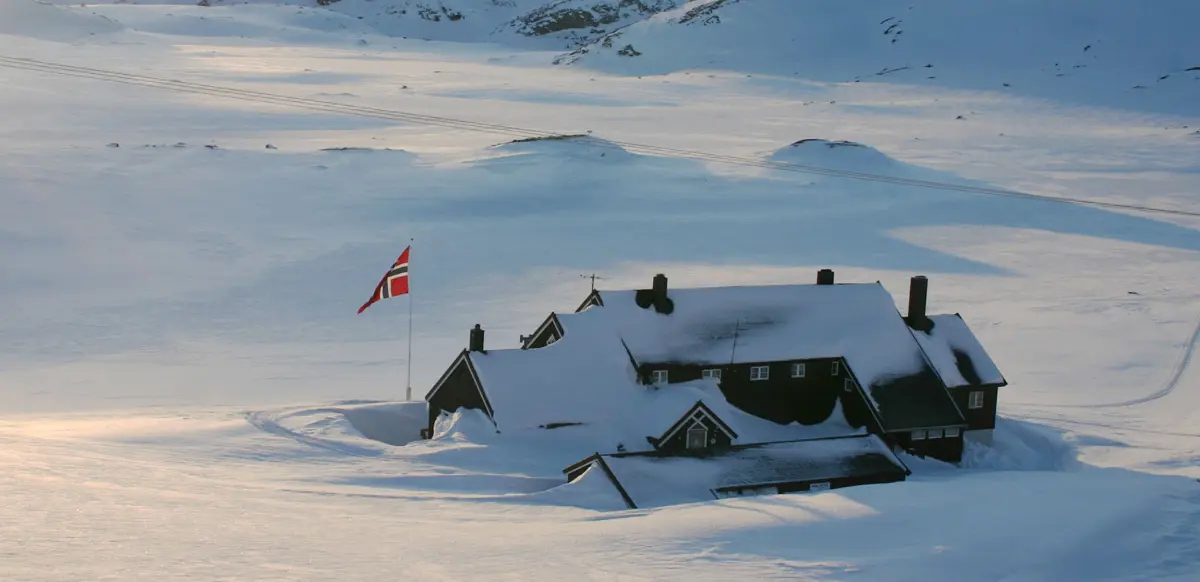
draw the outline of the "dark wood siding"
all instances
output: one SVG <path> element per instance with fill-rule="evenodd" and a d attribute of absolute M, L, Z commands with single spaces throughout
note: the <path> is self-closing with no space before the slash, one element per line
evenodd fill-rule
<path fill-rule="evenodd" d="M 817 360 L 796 360 L 805 364 L 805 378 L 791 378 L 791 361 L 737 364 L 731 365 L 704 365 L 667 363 L 642 365 L 639 370 L 644 382 L 649 383 L 655 370 L 667 370 L 669 384 L 702 378 L 702 370 L 721 369 L 720 388 L 729 402 L 748 413 L 783 424 L 798 422 L 811 425 L 827 420 L 834 409 L 847 377 L 844 363 L 839 359 L 821 359 Z M 751 367 L 764 365 L 769 367 L 768 380 L 750 380 Z M 833 365 L 836 361 L 838 369 L 834 375 Z"/>
<path fill-rule="evenodd" d="M 950 394 L 963 414 L 970 430 L 995 429 L 998 400 L 998 387 L 994 385 L 988 385 L 979 387 L 962 387 L 949 389 Z M 982 408 L 970 409 L 969 404 L 970 392 L 980 391 L 984 392 L 984 404 Z"/>
<path fill-rule="evenodd" d="M 919 440 L 913 440 L 911 432 L 903 433 L 895 433 L 891 435 L 901 447 L 911 453 L 920 457 L 930 457 L 947 462 L 956 463 L 961 461 L 964 446 L 963 433 L 959 431 L 959 435 L 952 437 L 928 438 Z"/>
<path fill-rule="evenodd" d="M 666 452 L 680 453 L 699 452 L 687 449 L 687 432 L 694 422 L 687 420 L 683 425 L 681 429 L 668 439 L 658 444 L 658 450 Z M 730 438 L 707 416 L 702 418 L 702 423 L 708 431 L 709 449 L 723 449 L 732 445 Z"/>
<path fill-rule="evenodd" d="M 479 390 L 472 376 L 466 358 L 457 359 L 454 369 L 449 373 L 442 385 L 428 402 L 428 412 L 429 416 L 428 435 L 432 436 L 434 424 L 441 412 L 453 412 L 460 408 L 487 410 Z"/>
<path fill-rule="evenodd" d="M 906 480 L 906 473 L 899 471 L 857 476 L 841 477 L 835 477 L 830 479 L 797 481 L 777 484 L 770 486 L 756 485 L 722 488 L 716 490 L 719 492 L 738 495 L 745 492 L 757 492 L 754 490 L 772 489 L 781 494 L 797 492 L 809 492 L 813 484 L 820 483 L 827 483 L 829 490 L 862 485 L 898 482 Z"/>

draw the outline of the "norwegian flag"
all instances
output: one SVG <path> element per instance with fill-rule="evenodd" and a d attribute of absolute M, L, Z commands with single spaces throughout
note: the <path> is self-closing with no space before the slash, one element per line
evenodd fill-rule
<path fill-rule="evenodd" d="M 371 305 L 379 300 L 407 294 L 409 293 L 409 276 L 408 272 L 410 247 L 407 247 L 379 283 L 370 299 L 359 308 L 358 313 L 360 314 Z"/>

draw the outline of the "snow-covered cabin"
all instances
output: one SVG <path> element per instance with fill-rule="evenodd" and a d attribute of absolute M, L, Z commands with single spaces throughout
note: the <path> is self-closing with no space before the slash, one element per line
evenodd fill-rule
<path fill-rule="evenodd" d="M 965 433 L 988 433 L 994 426 L 998 389 L 1007 382 L 959 315 L 925 315 L 928 282 L 924 276 L 912 278 L 907 316 L 900 314 L 891 295 L 879 284 L 835 284 L 832 270 L 819 271 L 816 284 L 668 289 L 666 276 L 657 275 L 649 289 L 593 291 L 574 313 L 553 313 L 516 349 L 485 351 L 482 330 L 476 325 L 469 350 L 464 350 L 428 394 L 430 436 L 440 415 L 468 407 L 485 411 L 501 432 L 576 428 L 559 434 L 601 450 L 658 454 L 717 450 L 774 442 L 873 435 L 888 446 L 953 462 L 960 461 Z"/>

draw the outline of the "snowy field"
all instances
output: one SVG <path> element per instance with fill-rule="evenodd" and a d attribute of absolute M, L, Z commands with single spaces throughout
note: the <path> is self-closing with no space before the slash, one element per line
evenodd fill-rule
<path fill-rule="evenodd" d="M 48 5 L 26 0 L 0 0 L 0 509 L 0 580 L 1127 580 L 1196 580 L 1200 557 L 1200 371 L 1192 356 L 1200 331 L 1200 218 L 932 189 L 663 155 L 620 143 L 1200 213 L 1200 69 L 1200 4 L 1173 0 L 1150 12 L 1134 2 L 937 2 L 727 1 L 719 22 L 682 21 L 703 2 L 619 21 L 621 37 L 522 36 L 511 19 L 539 3 L 457 0 L 462 20 L 413 20 L 407 0 L 344 0 L 325 9 L 301 3 Z M 563 483 L 562 468 L 588 454 L 529 435 L 500 435 L 468 413 L 438 440 L 414 442 L 424 405 L 404 403 L 407 298 L 353 313 L 412 237 L 413 387 L 418 400 L 466 345 L 468 328 L 482 323 L 490 347 L 514 347 L 553 310 L 573 310 L 588 292 L 592 272 L 604 288 L 644 287 L 660 271 L 676 286 L 812 282 L 818 268 L 833 268 L 839 281 L 881 281 L 903 306 L 910 275 L 929 275 L 931 312 L 961 313 L 1005 374 L 995 446 L 970 449 L 962 468 L 905 457 L 914 474 L 907 482 L 834 491 L 617 510 L 609 492 Z M 591 137 L 510 145 L 525 134 L 488 133 L 13 69 L 13 57 L 347 104 Z M 849 140 L 863 147 L 832 147 L 803 139 Z"/>

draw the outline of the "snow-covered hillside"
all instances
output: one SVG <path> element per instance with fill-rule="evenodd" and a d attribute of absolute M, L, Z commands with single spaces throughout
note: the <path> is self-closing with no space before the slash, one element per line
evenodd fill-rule
<path fill-rule="evenodd" d="M 1200 42 L 1195 28 L 1200 19 L 1200 4 L 1187 0 L 1157 2 L 1152 11 L 1134 2 L 1007 0 L 960 2 L 937 0 L 840 2 L 836 0 L 698 0 L 607 34 L 557 60 L 621 74 L 656 74 L 685 70 L 723 70 L 796 77 L 833 83 L 893 83 L 990 91 L 1023 97 L 1048 98 L 1075 103 L 1194 113 L 1200 98 Z"/>
<path fill-rule="evenodd" d="M 1191 580 L 1200 566 L 1200 378 L 1194 357 L 1200 321 L 1200 221 L 1189 215 L 1135 212 L 792 171 L 808 167 L 1195 212 L 1200 184 L 1200 110 L 1195 109 L 1195 38 L 1179 34 L 1196 9 L 1181 1 L 1159 11 L 1074 1 L 903 4 L 745 1 L 712 6 L 721 23 L 679 22 L 698 2 L 651 15 L 631 9 L 585 33 L 600 38 L 616 31 L 642 55 L 628 58 L 598 42 L 572 66 L 552 66 L 583 28 L 526 38 L 515 21 L 545 2 L 426 2 L 441 18 L 385 11 L 419 3 L 345 0 L 326 6 L 267 3 L 51 5 L 24 0 L 0 0 L 0 55 L 271 93 L 271 103 L 53 74 L 28 60 L 0 66 L 0 496 L 0 580 L 594 579 L 599 580 Z M 837 270 L 837 281 L 881 282 L 903 305 L 910 275 L 928 275 L 930 311 L 961 314 L 1006 376 L 995 443 L 970 448 L 961 467 L 907 457 L 909 481 L 812 494 L 683 502 L 675 490 L 654 490 L 652 507 L 630 512 L 589 478 L 567 486 L 561 469 L 596 450 L 576 432 L 502 431 L 474 410 L 446 416 L 431 441 L 416 438 L 427 420 L 423 404 L 401 402 L 409 363 L 418 399 L 439 378 L 480 322 L 492 348 L 513 347 L 553 310 L 572 311 L 591 288 L 636 289 L 665 272 L 673 287 L 809 283 L 823 266 Z M 412 240 L 412 297 L 389 299 L 354 314 L 392 260 Z M 574 137 L 532 140 L 526 131 L 477 132 L 364 108 L 560 132 Z M 331 102 L 359 110 L 308 108 L 282 97 Z M 408 299 L 414 312 L 414 354 L 406 363 Z M 638 144 L 712 153 L 687 158 Z M 818 10 L 821 20 L 778 17 Z"/>

